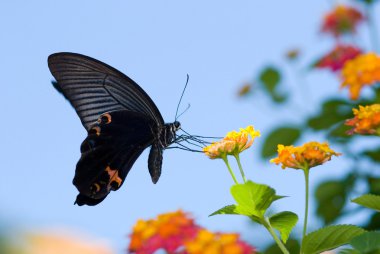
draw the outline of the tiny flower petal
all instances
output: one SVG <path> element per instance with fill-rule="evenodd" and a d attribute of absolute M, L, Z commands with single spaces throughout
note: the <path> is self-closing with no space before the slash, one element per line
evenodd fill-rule
<path fill-rule="evenodd" d="M 362 134 L 373 134 L 378 133 L 380 136 L 380 104 L 372 104 L 374 105 L 364 106 L 359 106 L 359 109 L 353 109 L 354 118 L 346 120 L 345 124 L 354 127 L 347 133 L 350 134 L 355 134 L 353 133 Z"/>
<path fill-rule="evenodd" d="M 331 149 L 327 143 L 312 142 L 308 142 L 303 145 L 298 147 L 290 146 L 278 145 L 278 157 L 270 160 L 270 162 L 279 165 L 280 163 L 283 169 L 287 168 L 302 169 L 314 167 L 322 164 L 331 159 L 332 156 L 338 156 L 342 154 L 337 153 Z"/>

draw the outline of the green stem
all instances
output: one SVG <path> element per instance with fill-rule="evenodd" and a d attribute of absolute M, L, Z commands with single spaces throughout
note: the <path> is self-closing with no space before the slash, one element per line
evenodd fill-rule
<path fill-rule="evenodd" d="M 305 209 L 304 220 L 303 233 L 302 238 L 303 240 L 307 232 L 308 213 L 309 188 L 309 168 L 307 167 L 305 167 L 303 171 L 304 172 L 305 180 Z"/>
<path fill-rule="evenodd" d="M 222 158 L 226 165 L 236 185 L 237 183 L 238 185 L 238 182 L 230 166 L 228 161 L 227 156 L 225 156 Z"/>
<path fill-rule="evenodd" d="M 287 254 L 289 254 L 289 252 L 286 248 L 284 244 L 282 242 L 278 237 L 271 226 L 269 221 L 267 219 L 262 223 L 264 226 L 269 232 L 277 244 L 280 249 L 281 249 L 282 253 Z"/>
<path fill-rule="evenodd" d="M 239 167 L 240 172 L 242 176 L 244 183 L 246 182 L 246 178 L 241 164 L 239 154 L 234 154 L 234 156 L 236 160 Z"/>

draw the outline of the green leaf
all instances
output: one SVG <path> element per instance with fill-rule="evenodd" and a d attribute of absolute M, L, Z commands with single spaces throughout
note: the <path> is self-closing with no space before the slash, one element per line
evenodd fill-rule
<path fill-rule="evenodd" d="M 216 211 L 208 216 L 212 216 L 222 214 L 244 215 L 250 217 L 250 219 L 260 224 L 264 221 L 264 215 L 269 206 L 275 201 L 284 197 L 285 196 L 279 196 L 275 194 L 275 190 L 268 186 L 267 185 L 255 183 L 251 181 L 247 181 L 246 183 L 233 185 L 231 188 L 231 193 L 238 205 L 229 205 L 222 208 Z"/>
<path fill-rule="evenodd" d="M 328 250 L 333 249 L 346 244 L 350 242 L 353 238 L 364 233 L 366 231 L 359 227 L 352 225 L 334 225 L 332 226 L 328 226 L 320 229 L 316 231 L 312 232 L 305 236 L 302 243 L 301 252 L 304 254 L 316 254 Z"/>
<path fill-rule="evenodd" d="M 231 186 L 231 193 L 237 203 L 239 207 L 243 207 L 249 209 L 253 215 L 263 215 L 272 202 L 275 197 L 276 199 L 275 190 L 266 185 L 260 184 L 255 183 L 251 181 L 248 181 L 244 184 L 239 184 Z"/>
<path fill-rule="evenodd" d="M 277 145 L 279 144 L 288 145 L 292 145 L 299 139 L 301 134 L 301 130 L 299 128 L 291 127 L 281 127 L 274 130 L 267 136 L 264 144 L 262 148 L 261 154 L 263 158 L 268 158 L 273 157 L 276 155 L 277 151 Z"/>
<path fill-rule="evenodd" d="M 342 254 L 362 254 L 356 250 L 352 249 L 342 249 L 337 253 Z"/>
<path fill-rule="evenodd" d="M 278 69 L 277 69 L 273 67 L 266 67 L 260 74 L 259 79 L 260 81 L 263 85 L 265 89 L 271 97 L 273 101 L 278 102 L 282 102 L 286 100 L 286 96 L 282 95 L 277 92 L 277 88 L 281 80 L 281 75 Z"/>
<path fill-rule="evenodd" d="M 380 195 L 380 179 L 376 177 L 370 176 L 368 178 L 367 176 L 367 181 L 369 189 L 369 193 L 372 194 L 376 195 Z"/>
<path fill-rule="evenodd" d="M 276 87 L 279 83 L 281 81 L 281 77 L 280 73 L 277 68 L 271 67 L 266 67 L 261 73 L 259 78 L 261 82 L 265 85 L 266 89 L 271 93 L 275 91 Z"/>
<path fill-rule="evenodd" d="M 348 189 L 351 186 L 350 181 L 329 181 L 321 183 L 316 190 L 315 195 L 317 202 L 317 215 L 323 218 L 325 224 L 330 223 L 337 219 L 341 214 L 341 212 L 346 204 Z"/>
<path fill-rule="evenodd" d="M 376 230 L 380 228 L 380 213 L 374 211 L 370 217 L 371 218 L 367 221 L 366 225 L 363 226 L 367 231 Z"/>
<path fill-rule="evenodd" d="M 368 157 L 375 162 L 380 162 L 380 147 L 374 150 L 370 150 L 364 151 L 361 155 L 367 156 Z"/>
<path fill-rule="evenodd" d="M 295 213 L 287 211 L 285 211 L 272 215 L 269 219 L 270 223 L 272 227 L 276 229 L 280 232 L 281 240 L 285 243 L 286 243 L 292 230 L 296 224 L 298 220 L 298 216 Z"/>
<path fill-rule="evenodd" d="M 350 243 L 353 248 L 357 250 L 361 253 L 371 253 L 375 251 L 379 251 L 380 249 L 380 232 L 367 232 L 365 233 L 360 235 L 352 239 Z"/>
<path fill-rule="evenodd" d="M 352 107 L 347 101 L 336 99 L 332 99 L 325 102 L 322 106 L 321 112 L 317 115 L 309 119 L 307 123 L 309 127 L 315 130 L 323 130 L 328 129 L 333 126 L 337 124 L 342 124 L 345 119 L 352 117 Z"/>
<path fill-rule="evenodd" d="M 327 138 L 330 140 L 332 140 L 335 142 L 346 143 L 352 140 L 355 136 L 349 135 L 347 133 L 351 128 L 351 127 L 344 125 L 343 122 L 329 130 L 327 134 Z"/>
<path fill-rule="evenodd" d="M 231 193 L 237 203 L 237 207 L 240 211 L 244 211 L 245 215 L 249 214 L 260 218 L 264 218 L 263 217 L 268 207 L 275 201 L 283 197 L 275 195 L 275 190 L 267 185 L 255 183 L 251 181 L 248 181 L 244 184 L 239 184 L 231 186 Z"/>
<path fill-rule="evenodd" d="M 371 194 L 366 194 L 352 200 L 352 202 L 353 202 L 371 209 L 373 209 L 377 211 L 380 211 L 380 196 Z"/>
<path fill-rule="evenodd" d="M 228 205 L 216 211 L 209 215 L 210 216 L 212 216 L 220 214 L 239 214 L 236 211 L 236 205 Z"/>
<path fill-rule="evenodd" d="M 257 223 L 261 224 L 261 218 L 258 217 L 254 215 L 248 210 L 247 210 L 243 207 L 239 207 L 235 205 L 228 205 L 216 211 L 209 215 L 210 216 L 218 215 L 222 214 L 235 215 L 243 215 L 247 216 L 252 220 Z"/>

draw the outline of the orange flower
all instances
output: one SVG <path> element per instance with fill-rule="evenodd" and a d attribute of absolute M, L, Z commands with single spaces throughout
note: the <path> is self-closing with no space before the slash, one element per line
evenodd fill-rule
<path fill-rule="evenodd" d="M 364 17 L 358 10 L 352 7 L 341 5 L 336 5 L 335 9 L 325 15 L 322 26 L 322 31 L 333 35 L 337 37 L 343 34 L 354 33 L 359 23 L 363 21 Z"/>
<path fill-rule="evenodd" d="M 228 155 L 233 155 L 238 154 L 247 149 L 251 146 L 255 138 L 260 136 L 260 132 L 255 130 L 253 126 L 249 126 L 244 129 L 240 128 L 239 132 L 235 131 L 229 132 L 221 141 L 215 142 L 208 146 L 203 149 L 204 153 L 211 159 L 224 158 Z"/>
<path fill-rule="evenodd" d="M 342 154 L 338 153 L 329 148 L 328 143 L 308 142 L 303 145 L 298 147 L 290 146 L 278 145 L 278 157 L 270 160 L 271 163 L 282 164 L 282 168 L 284 169 L 287 167 L 297 169 L 302 169 L 314 167 L 322 164 L 330 160 L 333 155 L 338 156 Z"/>
<path fill-rule="evenodd" d="M 361 90 L 363 86 L 367 86 L 375 84 L 376 82 L 380 82 L 380 57 L 374 53 L 369 53 L 360 55 L 353 59 L 346 62 L 343 68 L 342 73 L 342 77 L 343 81 L 341 87 L 348 87 L 351 95 L 351 99 L 355 100 L 358 99 Z"/>
<path fill-rule="evenodd" d="M 175 212 L 158 215 L 156 219 L 148 220 L 139 220 L 134 227 L 131 235 L 131 239 L 129 247 L 129 252 L 139 254 L 146 254 L 153 253 L 159 249 L 162 249 L 170 253 L 172 253 L 177 250 L 181 246 L 183 246 L 185 240 L 191 239 L 195 236 L 199 229 L 199 226 L 197 226 L 189 215 L 180 210 Z"/>
<path fill-rule="evenodd" d="M 254 248 L 246 243 L 239 239 L 239 234 L 233 234 L 213 233 L 205 229 L 200 230 L 195 239 L 192 240 L 185 243 L 185 249 L 184 253 L 189 254 L 205 254 L 203 253 L 212 254 L 252 254 L 256 253 Z"/>
<path fill-rule="evenodd" d="M 346 45 L 337 45 L 334 49 L 318 60 L 313 66 L 316 68 L 326 68 L 331 70 L 332 71 L 336 71 L 341 70 L 345 63 L 347 61 L 354 58 L 360 54 L 361 50 L 358 48 L 354 46 Z"/>
<path fill-rule="evenodd" d="M 380 104 L 372 104 L 374 105 L 364 106 L 359 106 L 359 109 L 353 109 L 353 115 L 354 113 L 355 117 L 351 119 L 348 119 L 345 124 L 354 127 L 347 133 L 351 135 L 355 133 L 362 134 L 373 134 L 378 133 L 376 134 L 380 135 Z"/>

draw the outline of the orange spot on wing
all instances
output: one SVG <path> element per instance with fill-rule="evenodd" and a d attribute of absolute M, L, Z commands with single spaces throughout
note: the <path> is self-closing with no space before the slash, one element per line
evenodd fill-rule
<path fill-rule="evenodd" d="M 119 188 L 122 182 L 122 179 L 120 178 L 118 174 L 118 170 L 116 169 L 112 169 L 108 166 L 107 165 L 106 171 L 108 174 L 110 178 L 110 180 L 108 184 L 108 188 L 110 189 L 111 188 L 110 184 L 113 182 L 116 182 Z"/>

